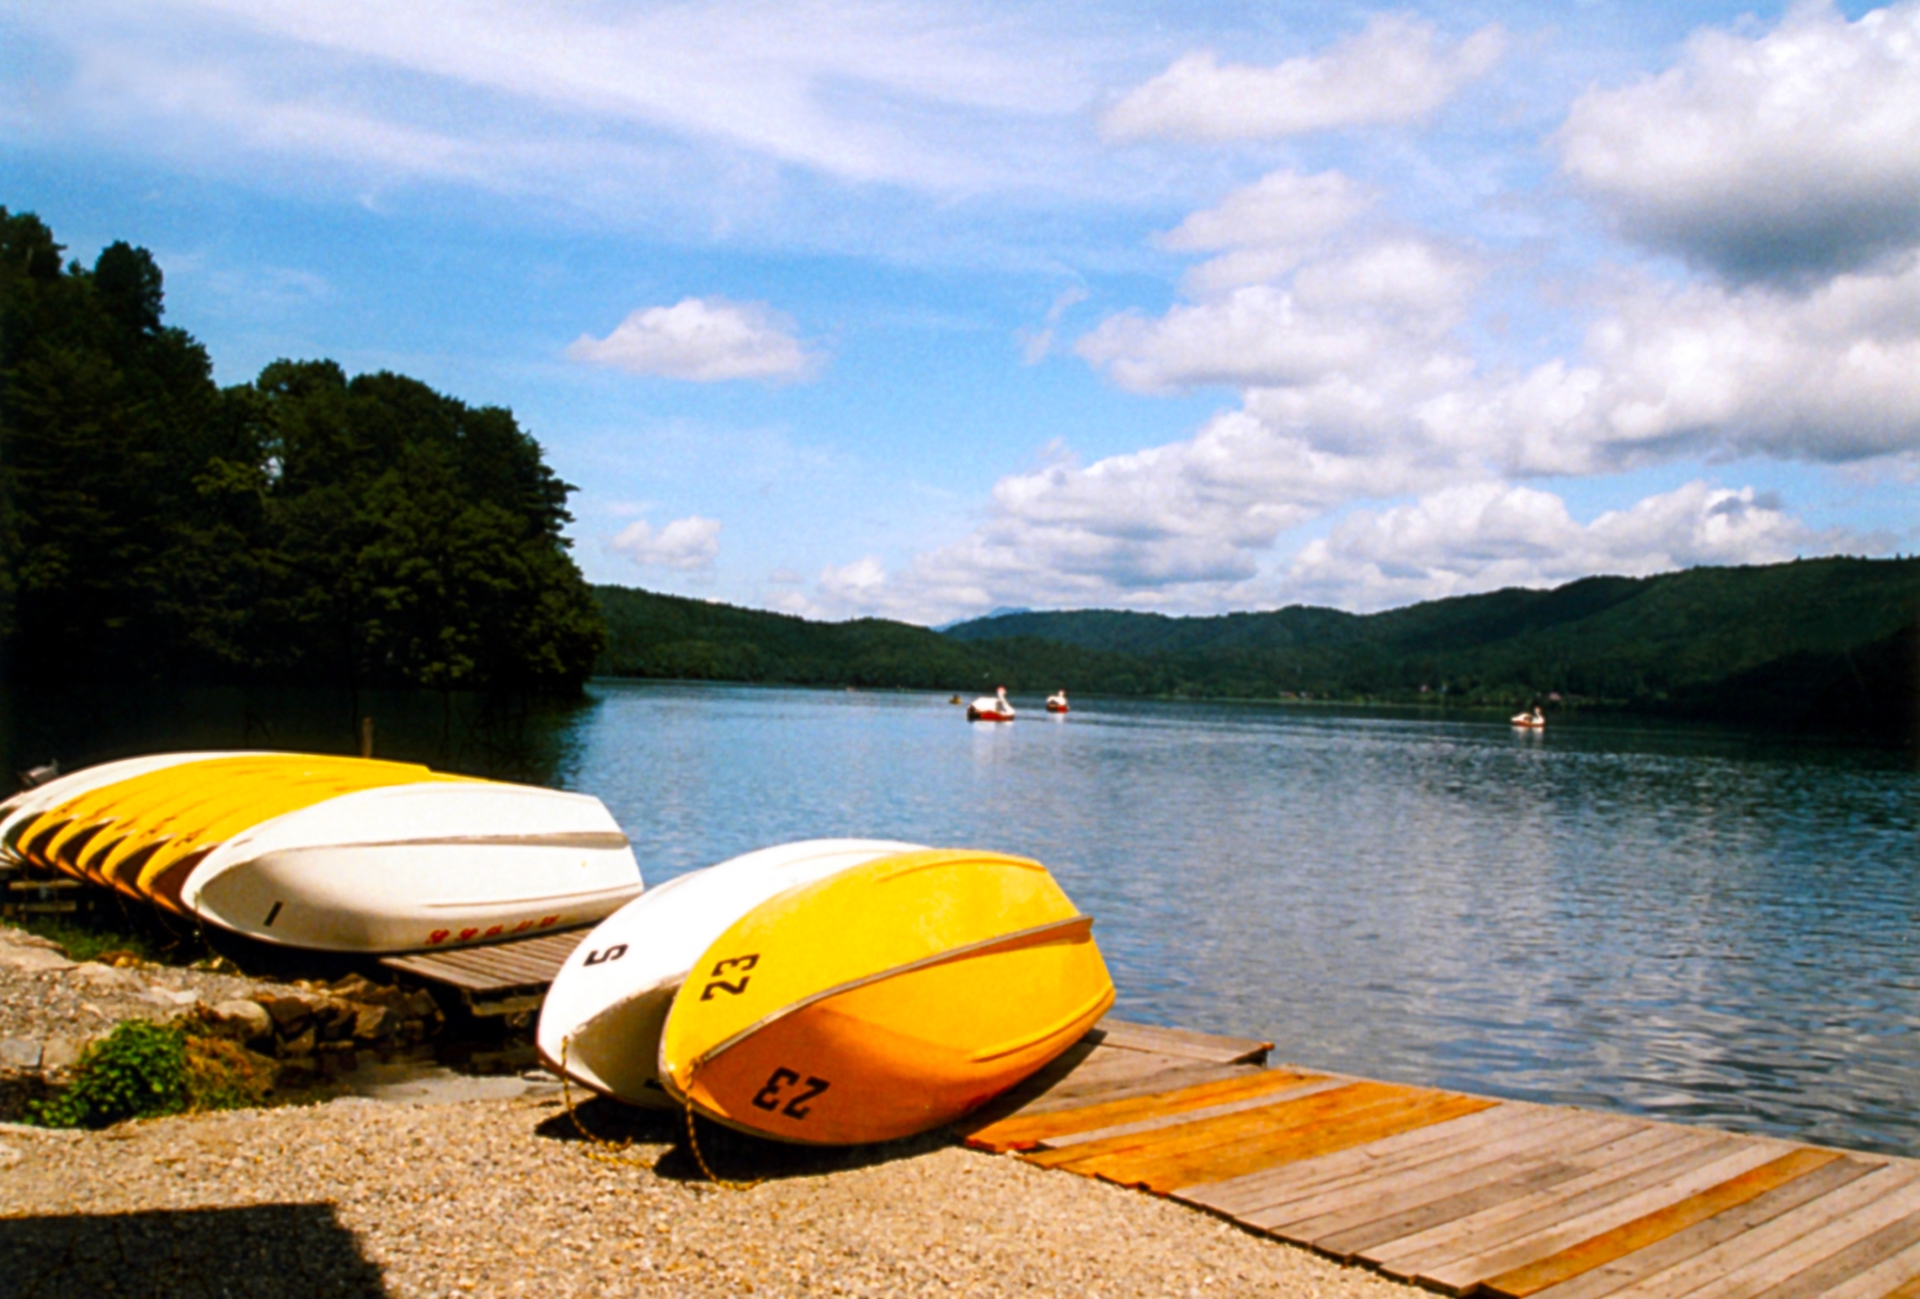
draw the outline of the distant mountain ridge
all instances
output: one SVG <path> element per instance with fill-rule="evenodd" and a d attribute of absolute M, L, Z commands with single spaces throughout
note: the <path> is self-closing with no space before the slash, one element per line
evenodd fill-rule
<path fill-rule="evenodd" d="M 944 632 L 876 619 L 830 624 L 611 587 L 596 587 L 611 639 L 599 670 L 617 674 L 813 684 L 899 686 L 966 692 L 1002 683 L 1017 692 L 1072 691 L 1148 697 L 1337 700 L 1506 706 L 1558 694 L 1568 707 L 1604 707 L 1911 738 L 1920 726 L 1920 561 L 1832 558 L 1743 568 L 1699 568 L 1645 578 L 1594 577 L 1549 590 L 1513 589 L 1433 601 L 1366 616 L 1307 606 L 1200 618 L 1118 611 L 1004 612 L 952 625 Z"/>

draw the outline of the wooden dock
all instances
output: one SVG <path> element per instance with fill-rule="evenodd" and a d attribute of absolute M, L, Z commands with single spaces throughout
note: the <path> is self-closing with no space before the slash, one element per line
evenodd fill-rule
<path fill-rule="evenodd" d="M 1168 1196 L 1266 1234 L 1448 1293 L 1555 1299 L 1813 1299 L 1920 1299 L 1920 1161 L 1848 1152 L 1563 1107 L 1500 1100 L 1262 1063 L 1269 1044 L 1106 1022 L 1058 1063 L 977 1118 L 965 1137 L 970 1146 Z"/>
<path fill-rule="evenodd" d="M 1047 1069 L 973 1118 L 965 1133 L 968 1146 L 1168 1196 L 1265 1234 L 1452 1294 L 1483 1292 L 1512 1299 L 1920 1299 L 1920 1161 L 1848 1152 L 1578 1109 L 1495 1099 L 1264 1062 L 1272 1044 L 1106 1020 Z M 479 1014 L 531 1009 L 584 930 L 499 945 L 386 959 L 393 969 L 456 987 Z"/>

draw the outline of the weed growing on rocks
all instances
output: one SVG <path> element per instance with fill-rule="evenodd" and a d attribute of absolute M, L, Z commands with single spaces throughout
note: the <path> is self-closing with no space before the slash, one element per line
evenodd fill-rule
<path fill-rule="evenodd" d="M 263 1103 L 275 1084 L 276 1063 L 226 1038 L 194 1035 L 181 1026 L 134 1020 L 121 1023 L 110 1035 L 89 1047 L 75 1066 L 73 1082 L 59 1094 L 29 1106 L 31 1119 L 46 1126 L 101 1128 L 131 1118 L 253 1106 Z"/>
<path fill-rule="evenodd" d="M 30 1106 L 31 1117 L 45 1126 L 102 1128 L 129 1118 L 176 1113 L 187 1107 L 188 1077 L 185 1035 L 174 1027 L 136 1020 L 121 1023 L 105 1038 L 89 1047 L 78 1062 L 72 1084 L 58 1095 Z"/>

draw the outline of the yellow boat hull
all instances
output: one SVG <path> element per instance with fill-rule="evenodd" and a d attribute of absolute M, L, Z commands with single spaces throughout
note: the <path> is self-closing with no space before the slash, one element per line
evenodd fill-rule
<path fill-rule="evenodd" d="M 1019 1082 L 1073 1044 L 1113 1004 L 1113 986 L 1085 918 L 1037 863 L 996 854 L 946 851 L 902 854 L 782 895 L 749 913 L 710 948 L 675 998 L 661 1042 L 660 1077 L 669 1094 L 724 1124 L 780 1140 L 809 1144 L 852 1144 L 895 1139 L 941 1127 Z"/>

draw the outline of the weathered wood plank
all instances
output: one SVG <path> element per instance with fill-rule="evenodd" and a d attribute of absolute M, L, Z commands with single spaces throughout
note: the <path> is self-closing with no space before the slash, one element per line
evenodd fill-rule
<path fill-rule="evenodd" d="M 1591 1271 L 1538 1293 L 1534 1299 L 1602 1299 L 1625 1287 L 1644 1280 L 1755 1229 L 1789 1211 L 1815 1200 L 1883 1165 L 1844 1157 L 1779 1187 L 1734 1210 L 1723 1212 L 1661 1241 L 1603 1264 Z"/>
<path fill-rule="evenodd" d="M 1147 1074 L 1110 1077 L 1088 1087 L 1064 1086 L 1047 1092 L 1012 1112 L 1027 1115 L 1036 1115 L 1141 1096 L 1147 1096 L 1212 1081 L 1242 1078 L 1264 1072 L 1258 1066 L 1238 1065 L 1211 1065 L 1190 1063 Z"/>
<path fill-rule="evenodd" d="M 1570 1114 L 1495 1132 L 1491 1138 L 1462 1148 L 1449 1143 L 1438 1157 L 1385 1169 L 1372 1177 L 1356 1175 L 1337 1187 L 1322 1186 L 1259 1208 L 1263 1227 L 1284 1225 L 1316 1237 L 1342 1229 L 1319 1220 L 1337 1216 L 1350 1219 L 1344 1226 L 1356 1227 L 1407 1208 L 1441 1201 L 1486 1179 L 1488 1165 L 1509 1164 L 1516 1170 L 1539 1162 L 1563 1162 L 1581 1172 L 1588 1171 L 1577 1156 L 1638 1129 L 1629 1121 Z"/>
<path fill-rule="evenodd" d="M 1826 1299 L 1907 1299 L 1920 1294 L 1920 1245 L 1915 1245 L 1835 1286 L 1827 1292 Z"/>
<path fill-rule="evenodd" d="M 1496 1140 L 1509 1131 L 1534 1129 L 1539 1120 L 1532 1107 L 1507 1102 L 1469 1115 L 1326 1156 L 1267 1169 L 1233 1179 L 1201 1183 L 1174 1191 L 1175 1197 L 1224 1213 L 1237 1213 L 1284 1203 L 1295 1199 L 1371 1184 L 1375 1176 L 1384 1176 Z"/>
<path fill-rule="evenodd" d="M 1259 1110 L 1220 1118 L 1199 1120 L 1150 1134 L 1117 1137 L 1083 1145 L 1068 1151 L 1034 1153 L 1032 1160 L 1045 1166 L 1071 1166 L 1077 1171 L 1095 1173 L 1106 1160 L 1145 1157 L 1172 1152 L 1197 1156 L 1214 1146 L 1231 1143 L 1253 1133 L 1265 1135 L 1333 1121 L 1340 1116 L 1413 1094 L 1410 1089 L 1363 1081 L 1351 1082 L 1311 1097 L 1274 1104 Z"/>
<path fill-rule="evenodd" d="M 1920 1186 L 1910 1182 L 1836 1220 L 1710 1283 L 1698 1290 L 1703 1299 L 1752 1299 L 1779 1286 L 1834 1255 L 1920 1209 Z"/>
<path fill-rule="evenodd" d="M 1538 1184 L 1543 1186 L 1574 1179 L 1592 1171 L 1578 1156 L 1636 1130 L 1627 1123 L 1568 1123 L 1550 1125 L 1494 1144 L 1478 1152 L 1466 1152 L 1336 1196 L 1316 1197 L 1245 1215 L 1251 1224 L 1338 1254 L 1351 1252 L 1451 1220 L 1525 1193 L 1529 1187 L 1515 1179 L 1529 1178 L 1539 1169 L 1553 1169 Z M 1348 1244 L 1344 1250 L 1332 1243 L 1336 1237 Z"/>
<path fill-rule="evenodd" d="M 1364 1251 L 1369 1261 L 1418 1269 L 1450 1260 L 1532 1213 L 1561 1211 L 1569 1197 L 1596 1192 L 1604 1196 L 1621 1179 L 1645 1174 L 1649 1169 L 1664 1170 L 1678 1158 L 1687 1158 L 1724 1140 L 1721 1136 L 1662 1125 L 1651 1125 L 1587 1153 L 1585 1160 L 1593 1169 L 1550 1195 L 1529 1195 L 1491 1208 L 1456 1217 L 1424 1231 L 1382 1241 Z"/>
<path fill-rule="evenodd" d="M 1838 1152 L 1801 1148 L 1792 1150 L 1686 1198 L 1650 1212 L 1542 1258 L 1491 1277 L 1484 1283 L 1487 1289 L 1511 1299 L 1522 1299 L 1644 1248 L 1730 1209 L 1742 1205 L 1841 1158 Z"/>
<path fill-rule="evenodd" d="M 1437 1092 L 1387 1097 L 1306 1127 L 1251 1124 L 1227 1139 L 1194 1151 L 1176 1146 L 1113 1155 L 1095 1162 L 1090 1171 L 1107 1179 L 1163 1191 L 1191 1183 L 1210 1173 L 1231 1176 L 1276 1164 L 1313 1157 L 1486 1108 L 1495 1102 Z M 1229 1125 L 1246 1115 L 1213 1121 Z M 1315 1097 L 1294 1104 L 1309 1105 L 1321 1098 Z"/>
<path fill-rule="evenodd" d="M 1902 1214 L 1894 1213 L 1849 1237 L 1844 1234 L 1848 1224 L 1920 1181 L 1920 1171 L 1890 1164 L 1662 1272 L 1614 1292 L 1617 1299 L 1671 1299 L 1706 1291 L 1702 1299 L 1731 1299 L 1735 1295 L 1752 1295 Z M 1843 1229 L 1837 1242 L 1822 1234 L 1837 1226 Z"/>
<path fill-rule="evenodd" d="M 1920 1243 L 1920 1201 L 1907 1216 L 1887 1224 L 1830 1255 L 1784 1282 L 1761 1292 L 1765 1299 L 1811 1299 L 1826 1294 L 1849 1279 L 1875 1268 Z"/>
<path fill-rule="evenodd" d="M 1108 1018 L 1098 1022 L 1093 1030 L 1103 1034 L 1101 1041 L 1106 1047 L 1180 1056 L 1215 1064 L 1259 1063 L 1264 1061 L 1272 1048 L 1273 1042 L 1206 1034 L 1184 1029 L 1134 1023 Z"/>
<path fill-rule="evenodd" d="M 1697 1165 L 1690 1159 L 1675 1161 L 1677 1167 L 1622 1180 L 1613 1190 L 1631 1190 L 1569 1216 L 1554 1216 L 1527 1234 L 1497 1243 L 1470 1256 L 1426 1269 L 1422 1279 L 1461 1293 L 1499 1274 L 1534 1263 L 1595 1236 L 1696 1195 L 1782 1155 L 1789 1148 L 1781 1142 L 1747 1142 L 1734 1137 L 1734 1146 L 1710 1161 Z"/>
<path fill-rule="evenodd" d="M 1039 1149 L 1060 1150 L 1097 1141 L 1152 1132 L 1166 1127 L 1244 1112 L 1291 1100 L 1300 1099 L 1345 1086 L 1346 1079 L 1317 1078 L 1257 1096 L 1217 1103 L 1181 1113 L 1158 1116 L 1109 1126 L 1081 1133 L 1071 1133 L 1048 1137 L 1038 1143 Z"/>
<path fill-rule="evenodd" d="M 1091 1131 L 1146 1118 L 1168 1116 L 1213 1105 L 1271 1094 L 1323 1077 L 1281 1069 L 1245 1073 L 1177 1089 L 1034 1114 L 1021 1112 L 971 1130 L 965 1139 L 971 1147 L 997 1152 L 1027 1148 L 1050 1138 Z"/>

